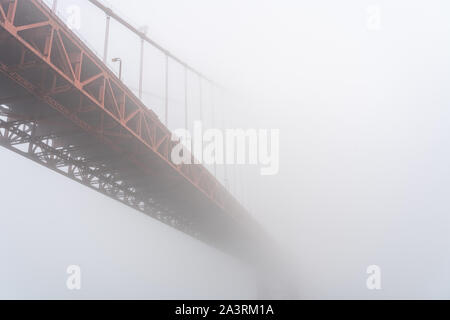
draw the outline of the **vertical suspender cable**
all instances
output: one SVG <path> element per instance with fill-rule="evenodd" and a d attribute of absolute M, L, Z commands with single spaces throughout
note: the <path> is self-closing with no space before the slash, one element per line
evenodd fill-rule
<path fill-rule="evenodd" d="M 203 106 L 202 99 L 203 101 L 202 86 L 202 79 L 203 78 L 199 77 L 199 99 L 200 115 L 200 122 L 203 122 Z"/>
<path fill-rule="evenodd" d="M 52 9 L 53 12 L 56 12 L 58 3 L 58 0 L 53 0 Z"/>
<path fill-rule="evenodd" d="M 139 87 L 139 97 L 142 101 L 143 87 L 143 78 L 144 60 L 144 40 L 145 39 L 141 38 L 141 43 L 140 62 L 140 68 Z"/>
<path fill-rule="evenodd" d="M 226 145 L 226 137 L 225 133 L 226 127 L 226 123 L 225 118 L 226 116 L 223 110 L 225 110 L 223 107 L 223 103 L 224 95 L 222 91 L 221 90 L 220 101 L 222 101 L 220 110 L 222 110 L 222 129 L 224 134 L 225 140 L 224 138 L 223 144 L 224 168 L 224 181 L 225 187 L 228 191 L 229 189 L 228 170 L 227 171 L 228 166 L 227 162 Z"/>
<path fill-rule="evenodd" d="M 107 62 L 108 54 L 109 38 L 110 22 L 110 17 L 108 14 L 106 17 L 106 26 L 105 33 L 104 48 L 103 61 L 106 65 Z"/>
<path fill-rule="evenodd" d="M 215 124 L 215 116 L 214 91 L 214 87 L 211 83 L 211 117 L 211 126 L 214 130 Z M 217 151 L 215 152 L 214 171 L 214 175 L 217 179 Z"/>
<path fill-rule="evenodd" d="M 166 53 L 165 58 L 165 123 L 166 127 L 168 127 L 168 123 L 169 107 L 169 57 Z"/>
<path fill-rule="evenodd" d="M 184 102 L 185 106 L 185 129 L 187 132 L 189 128 L 188 127 L 188 70 L 185 66 L 184 71 L 184 82 L 185 100 Z"/>

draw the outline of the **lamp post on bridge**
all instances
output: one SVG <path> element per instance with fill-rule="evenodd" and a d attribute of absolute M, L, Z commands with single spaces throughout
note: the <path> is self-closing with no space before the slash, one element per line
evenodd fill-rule
<path fill-rule="evenodd" d="M 113 57 L 112 62 L 119 62 L 119 80 L 122 80 L 122 62 L 121 58 L 114 58 Z"/>
<path fill-rule="evenodd" d="M 140 66 L 139 85 L 139 98 L 142 99 L 143 89 L 143 79 L 144 59 L 144 46 L 145 40 L 144 40 L 148 31 L 148 26 L 144 26 L 140 28 L 139 31 L 142 32 L 141 39 L 140 61 Z"/>

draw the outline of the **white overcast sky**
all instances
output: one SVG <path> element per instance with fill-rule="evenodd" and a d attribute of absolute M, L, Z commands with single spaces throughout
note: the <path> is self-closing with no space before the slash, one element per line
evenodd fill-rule
<path fill-rule="evenodd" d="M 249 168 L 233 191 L 251 208 L 252 213 L 291 254 L 302 296 L 306 298 L 450 298 L 449 217 L 450 150 L 449 146 L 450 104 L 450 3 L 444 0 L 335 1 L 213 0 L 108 0 L 110 4 L 137 26 L 148 26 L 149 36 L 209 76 L 243 97 L 239 103 L 217 102 L 218 114 L 226 119 L 225 127 L 281 129 L 280 173 L 272 177 L 259 177 Z M 1 149 L 2 180 L 14 183 L 0 185 L 3 202 L 0 249 L 9 259 L 1 259 L 0 273 L 10 284 L 0 288 L 0 296 L 39 297 L 41 290 L 33 281 L 48 283 L 48 296 L 71 296 L 58 288 L 60 276 L 64 280 L 64 263 L 81 263 L 98 279 L 85 297 L 111 296 L 128 297 L 253 297 L 253 284 L 244 282 L 246 271 L 233 262 L 221 263 L 224 257 L 178 234 L 88 190 Z M 124 59 L 124 78 L 131 88 L 137 88 L 138 53 L 139 41 L 113 25 L 110 57 L 119 56 Z M 97 12 L 83 0 L 60 0 L 62 15 L 67 5 L 78 5 L 81 9 L 81 34 L 99 52 L 103 52 L 104 15 Z M 143 100 L 161 116 L 163 89 L 163 59 L 156 53 L 146 48 L 145 88 L 149 93 Z M 159 280 L 158 273 L 170 264 L 169 274 L 185 280 L 196 265 L 184 269 L 186 245 L 190 248 L 191 258 L 210 262 L 209 272 L 196 288 L 189 280 L 176 285 L 167 280 Z M 181 69 L 171 64 L 171 129 L 182 124 L 182 94 Z M 373 264 L 380 265 L 382 272 L 382 291 L 373 292 L 366 289 L 366 267 Z M 380 29 L 369 28 L 373 7 L 380 10 Z M 117 287 L 100 274 L 124 277 Z M 195 81 L 192 77 L 190 101 L 196 101 Z M 212 271 L 217 264 L 223 268 L 216 274 Z M 197 105 L 192 103 L 192 119 Z M 226 277 L 234 279 L 230 287 Z M 36 279 L 35 271 L 44 274 Z"/>

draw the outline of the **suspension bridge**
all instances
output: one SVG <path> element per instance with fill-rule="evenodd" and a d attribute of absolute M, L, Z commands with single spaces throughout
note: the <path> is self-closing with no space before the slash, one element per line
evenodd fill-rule
<path fill-rule="evenodd" d="M 172 134 L 167 125 L 169 108 L 168 97 L 168 60 L 174 61 L 184 68 L 185 74 L 189 72 L 212 85 L 217 84 L 148 37 L 146 33 L 136 28 L 107 6 L 96 0 L 88 0 L 92 5 L 105 13 L 106 21 L 103 57 L 97 54 L 55 13 L 58 4 L 57 0 L 50 6 L 40 0 L 0 0 L 0 144 L 4 147 L 86 186 L 223 251 L 248 259 L 260 256 L 271 244 L 266 233 L 248 211 L 210 171 L 201 164 L 174 164 L 171 160 L 171 151 L 177 142 L 172 140 Z M 137 36 L 141 44 L 139 67 L 139 86 L 137 95 L 107 65 L 110 37 L 109 26 L 111 18 Z M 144 105 L 143 100 L 144 45 L 150 45 L 163 53 L 166 63 L 165 91 L 165 118 L 162 122 L 150 105 Z M 185 125 L 188 126 L 188 113 L 186 104 Z"/>

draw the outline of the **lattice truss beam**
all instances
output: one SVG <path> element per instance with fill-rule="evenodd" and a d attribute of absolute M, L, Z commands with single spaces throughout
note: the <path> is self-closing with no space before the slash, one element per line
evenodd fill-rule
<path fill-rule="evenodd" d="M 108 167 L 101 159 L 91 159 L 78 155 L 78 151 L 97 147 L 95 143 L 88 145 L 78 146 L 74 145 L 60 146 L 58 141 L 64 134 L 43 134 L 38 131 L 41 124 L 55 119 L 28 119 L 13 113 L 7 105 L 0 105 L 0 145 L 24 156 L 46 167 L 127 205 L 186 233 L 199 238 L 199 234 L 192 228 L 192 221 L 188 221 L 177 215 L 169 209 L 158 204 L 152 197 L 137 189 L 123 178 L 120 173 Z M 74 134 L 71 131 L 65 134 Z"/>

